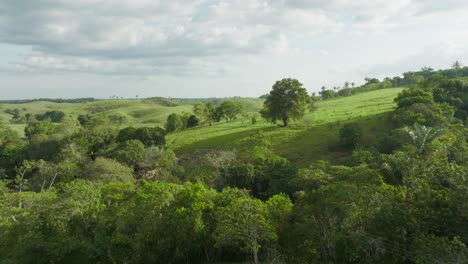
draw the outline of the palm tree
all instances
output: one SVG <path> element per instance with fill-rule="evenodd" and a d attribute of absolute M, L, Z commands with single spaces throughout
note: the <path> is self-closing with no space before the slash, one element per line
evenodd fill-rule
<path fill-rule="evenodd" d="M 413 141 L 413 143 L 416 147 L 417 148 L 419 153 L 422 154 L 426 149 L 427 144 L 428 144 L 435 139 L 440 136 L 443 131 L 442 129 L 437 129 L 430 127 L 426 127 L 426 126 L 415 123 L 411 128 L 407 127 L 405 129 Z"/>
<path fill-rule="evenodd" d="M 455 77 L 458 77 L 458 73 L 459 71 L 462 67 L 462 63 L 457 60 L 458 61 L 455 61 L 452 65 L 452 67 L 455 71 Z"/>

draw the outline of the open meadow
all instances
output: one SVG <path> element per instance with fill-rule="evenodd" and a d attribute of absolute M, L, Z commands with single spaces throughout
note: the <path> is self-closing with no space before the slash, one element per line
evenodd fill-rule
<path fill-rule="evenodd" d="M 250 120 L 242 120 L 189 129 L 167 135 L 168 146 L 173 149 L 179 154 L 189 153 L 193 150 L 204 148 L 235 149 L 242 153 L 245 148 L 249 148 L 248 139 L 251 135 L 260 132 L 272 143 L 275 151 L 298 165 L 305 165 L 312 160 L 323 159 L 335 161 L 341 157 L 346 156 L 349 152 L 338 147 L 339 140 L 338 131 L 346 122 L 357 121 L 363 130 L 362 145 L 370 145 L 378 143 L 379 138 L 388 133 L 389 125 L 387 113 L 395 108 L 393 100 L 403 88 L 391 88 L 364 93 L 352 96 L 321 101 L 316 103 L 316 110 L 308 113 L 301 119 L 284 128 L 280 128 L 264 120 L 259 120 L 253 125 Z"/>
<path fill-rule="evenodd" d="M 338 161 L 340 157 L 346 156 L 349 152 L 340 148 L 339 143 L 338 131 L 346 122 L 357 121 L 363 130 L 362 145 L 369 145 L 377 144 L 379 138 L 388 131 L 387 113 L 396 107 L 393 100 L 403 88 L 391 88 L 359 94 L 353 96 L 330 99 L 316 102 L 313 111 L 309 111 L 302 119 L 294 121 L 291 125 L 285 128 L 279 128 L 275 125 L 260 118 L 258 112 L 262 107 L 264 99 L 244 98 L 229 98 L 245 106 L 246 115 L 230 122 L 222 121 L 211 126 L 206 125 L 168 134 L 167 139 L 168 147 L 173 149 L 177 154 L 185 154 L 197 149 L 235 149 L 240 155 L 249 148 L 248 139 L 251 135 L 260 132 L 272 142 L 274 151 L 300 165 L 308 163 L 312 160 L 323 159 L 334 161 Z M 54 110 L 61 111 L 67 115 L 76 116 L 86 114 L 94 114 L 121 117 L 123 121 L 121 126 L 157 126 L 164 127 L 168 115 L 175 113 L 179 114 L 192 112 L 193 104 L 213 100 L 220 104 L 223 99 L 159 99 L 125 100 L 106 100 L 83 103 L 57 103 L 42 101 L 20 104 L 1 104 L 0 120 L 8 120 L 12 117 L 3 110 L 17 108 L 22 113 L 30 113 L 34 115 Z M 10 127 L 22 134 L 26 124 L 9 124 Z M 257 123 L 252 125 L 251 116 L 256 116 Z"/>

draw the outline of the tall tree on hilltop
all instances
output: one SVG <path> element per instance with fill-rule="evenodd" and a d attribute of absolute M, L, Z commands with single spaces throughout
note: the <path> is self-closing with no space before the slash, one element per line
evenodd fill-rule
<path fill-rule="evenodd" d="M 260 113 L 264 118 L 274 122 L 281 120 L 285 128 L 287 126 L 290 119 L 299 119 L 304 115 L 305 111 L 311 102 L 311 98 L 308 96 L 307 91 L 298 80 L 289 78 L 276 82 L 273 86 L 269 96 L 264 102 L 264 106 Z"/>

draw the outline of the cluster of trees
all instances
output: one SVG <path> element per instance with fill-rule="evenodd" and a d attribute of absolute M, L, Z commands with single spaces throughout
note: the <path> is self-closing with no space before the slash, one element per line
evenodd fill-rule
<path fill-rule="evenodd" d="M 309 165 L 299 167 L 275 153 L 268 138 L 263 133 L 255 133 L 244 143 L 248 151 L 241 156 L 234 150 L 199 150 L 179 158 L 165 146 L 165 129 L 155 127 L 121 128 L 109 118 L 97 115 L 81 116 L 79 120 L 66 115 L 54 125 L 49 118 L 27 124 L 24 138 L 6 126 L 0 126 L 0 254 L 0 263 L 212 263 L 253 261 L 276 263 L 464 263 L 468 258 L 468 173 L 467 84 L 432 73 L 414 87 L 404 90 L 395 100 L 397 107 L 391 114 L 392 128 L 381 144 L 364 149 L 357 144 L 363 132 L 355 123 L 346 124 L 340 132 L 343 144 L 355 149 L 349 157 L 340 161 L 309 161 Z M 281 121 L 285 127 L 290 120 L 301 117 L 310 105 L 310 98 L 297 80 L 284 79 L 275 83 L 271 92 L 266 98 L 262 115 L 273 122 Z M 194 106 L 194 116 L 202 123 L 216 122 L 216 109 L 232 110 L 232 104 L 227 102 L 215 107 L 199 104 Z M 236 117 L 223 112 L 221 119 L 231 120 Z"/>
<path fill-rule="evenodd" d="M 65 113 L 61 111 L 54 110 L 52 111 L 48 111 L 44 113 L 34 115 L 30 114 L 32 113 L 26 112 L 28 110 L 24 108 L 22 109 L 16 108 L 12 109 L 8 108 L 4 110 L 4 112 L 11 115 L 10 123 L 14 123 L 19 124 L 24 124 L 36 121 L 42 121 L 48 119 L 54 123 L 60 123 L 65 116 Z"/>
<path fill-rule="evenodd" d="M 36 120 L 37 120 L 41 121 L 46 119 L 50 119 L 51 122 L 56 123 L 60 123 L 65 116 L 65 113 L 61 111 L 54 110 L 52 111 L 48 111 L 42 114 L 39 114 L 35 115 Z"/>
<path fill-rule="evenodd" d="M 216 105 L 211 102 L 205 103 L 201 102 L 197 103 L 193 106 L 193 114 L 188 113 L 184 113 L 181 115 L 174 113 L 168 116 L 165 127 L 168 133 L 182 130 L 188 128 L 195 127 L 199 125 L 210 124 L 210 125 L 215 122 L 219 122 L 224 119 L 228 122 L 235 120 L 238 116 L 245 113 L 243 105 L 233 101 L 225 100 L 220 105 Z"/>
<path fill-rule="evenodd" d="M 283 195 L 276 195 L 265 201 L 253 198 L 244 190 L 226 188 L 220 193 L 199 184 L 176 184 L 160 181 L 135 183 L 117 181 L 107 184 L 98 184 L 85 180 L 76 180 L 62 186 L 38 193 L 25 193 L 20 197 L 17 193 L 7 192 L 4 186 L 0 189 L 3 193 L 0 199 L 2 207 L 0 222 L 0 250 L 3 262 L 29 263 L 203 263 L 227 260 L 240 261 L 247 255 L 256 260 L 266 255 L 274 255 L 279 246 L 277 232 L 282 229 L 292 210 L 291 200 Z"/>
<path fill-rule="evenodd" d="M 452 64 L 452 69 L 445 69 L 436 71 L 429 67 L 424 67 L 419 71 L 411 71 L 403 73 L 402 76 L 396 76 L 392 78 L 387 77 L 382 80 L 375 78 L 365 78 L 365 84 L 355 87 L 354 83 L 345 82 L 345 84 L 341 87 L 336 86 L 331 89 L 327 89 L 324 85 L 318 95 L 314 93 L 311 97 L 318 99 L 331 99 L 331 98 L 348 96 L 371 91 L 395 87 L 399 87 L 420 86 L 420 82 L 422 82 L 427 78 L 433 75 L 437 75 L 442 77 L 449 78 L 465 77 L 468 76 L 468 67 L 464 67 L 458 60 Z"/>

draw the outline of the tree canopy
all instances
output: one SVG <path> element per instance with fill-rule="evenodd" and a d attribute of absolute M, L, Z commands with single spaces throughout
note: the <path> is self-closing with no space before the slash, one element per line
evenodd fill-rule
<path fill-rule="evenodd" d="M 287 79 L 283 79 L 275 83 L 272 88 L 269 95 L 264 102 L 264 106 L 261 112 L 262 117 L 271 121 L 271 122 L 282 121 L 284 126 L 286 127 L 291 119 L 298 119 L 302 117 L 311 102 L 311 98 L 308 96 L 307 91 L 298 80 L 289 78 Z"/>

